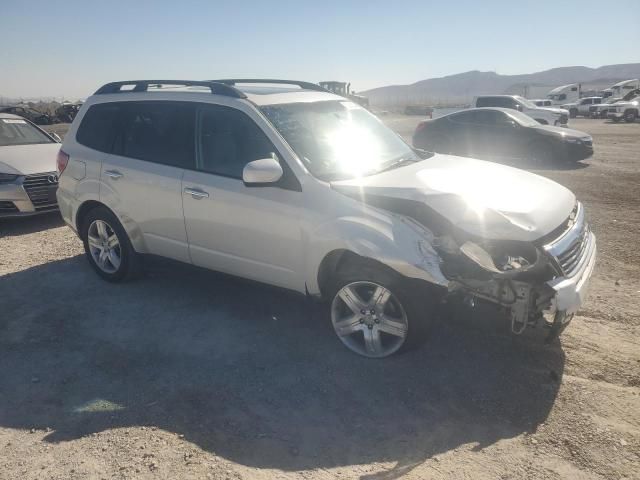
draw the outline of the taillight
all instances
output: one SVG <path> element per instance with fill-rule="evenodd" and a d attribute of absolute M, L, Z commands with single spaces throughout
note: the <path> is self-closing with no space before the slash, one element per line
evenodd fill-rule
<path fill-rule="evenodd" d="M 57 155 L 57 172 L 58 176 L 60 176 L 67 166 L 68 163 L 70 158 L 68 154 L 61 149 L 60 149 Z"/>

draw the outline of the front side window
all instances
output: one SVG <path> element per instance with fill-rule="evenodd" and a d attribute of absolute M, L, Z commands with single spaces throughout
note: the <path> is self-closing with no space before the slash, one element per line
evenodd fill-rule
<path fill-rule="evenodd" d="M 4 118 L 0 118 L 0 146 L 55 143 L 54 141 L 35 127 L 23 119 Z"/>
<path fill-rule="evenodd" d="M 156 163 L 184 168 L 195 168 L 195 106 L 189 103 L 148 101 L 150 102 L 121 102 L 120 106 L 121 110 L 118 120 L 118 131 L 114 145 L 113 153 L 127 157 Z"/>
<path fill-rule="evenodd" d="M 233 178 L 241 179 L 243 170 L 247 163 L 257 160 L 267 158 L 275 154 L 275 149 L 264 133 L 251 118 L 239 110 L 222 106 L 207 105 L 200 108 L 199 115 L 199 131 L 198 135 L 199 153 L 197 169 L 202 171 Z"/>
<path fill-rule="evenodd" d="M 349 101 L 322 101 L 324 102 L 281 104 L 265 106 L 260 109 L 284 138 L 313 175 L 325 181 L 350 178 L 379 172 L 399 162 L 421 160 L 418 156 L 401 138 L 365 109 Z"/>

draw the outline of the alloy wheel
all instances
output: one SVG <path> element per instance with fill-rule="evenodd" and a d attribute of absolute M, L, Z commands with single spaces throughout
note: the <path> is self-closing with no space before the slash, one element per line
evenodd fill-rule
<path fill-rule="evenodd" d="M 388 289 L 376 283 L 367 281 L 358 281 L 346 285 L 339 290 L 332 301 L 331 310 L 331 318 L 334 329 L 339 338 L 349 349 L 363 356 L 379 358 L 389 356 L 398 350 L 405 342 L 408 331 L 408 317 L 402 305 L 396 296 Z"/>
<path fill-rule="evenodd" d="M 117 272 L 120 267 L 122 260 L 122 252 L 119 240 L 114 230 L 108 223 L 103 220 L 94 220 L 89 227 L 87 240 L 91 256 L 95 264 L 104 272 L 110 274 Z"/>

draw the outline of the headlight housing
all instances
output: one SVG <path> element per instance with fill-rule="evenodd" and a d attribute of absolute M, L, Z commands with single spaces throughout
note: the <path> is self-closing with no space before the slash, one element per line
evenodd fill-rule
<path fill-rule="evenodd" d="M 19 176 L 20 175 L 14 174 L 0 173 L 0 184 L 4 184 L 13 183 Z"/>

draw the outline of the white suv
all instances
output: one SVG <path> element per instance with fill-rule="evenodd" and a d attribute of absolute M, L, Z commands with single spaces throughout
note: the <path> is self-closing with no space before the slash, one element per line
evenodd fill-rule
<path fill-rule="evenodd" d="M 551 335 L 558 335 L 582 304 L 595 260 L 595 239 L 586 222 L 583 208 L 569 190 L 543 177 L 495 163 L 413 150 L 366 109 L 311 83 L 273 80 L 155 81 L 117 82 L 105 85 L 87 100 L 70 128 L 59 156 L 59 203 L 63 218 L 83 241 L 89 263 L 105 280 L 118 281 L 134 276 L 140 267 L 140 254 L 154 254 L 282 287 L 327 300 L 334 329 L 342 342 L 358 354 L 381 358 L 422 340 L 443 299 L 483 300 L 505 308 L 515 334 L 538 322 L 548 325 Z"/>

